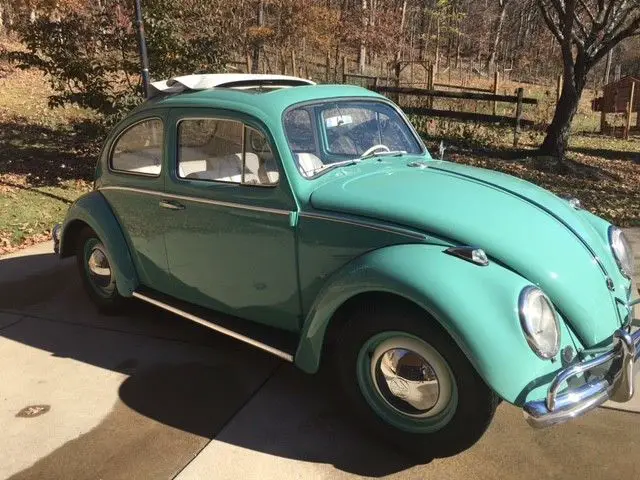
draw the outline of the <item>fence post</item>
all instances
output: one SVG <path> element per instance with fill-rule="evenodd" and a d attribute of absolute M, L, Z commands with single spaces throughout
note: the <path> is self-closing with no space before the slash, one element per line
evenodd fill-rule
<path fill-rule="evenodd" d="M 513 146 L 517 148 L 519 137 L 523 110 L 522 106 L 522 102 L 524 94 L 524 90 L 521 86 L 517 90 L 517 101 L 515 121 L 514 132 L 514 137 Z"/>
<path fill-rule="evenodd" d="M 375 91 L 377 91 L 378 86 L 379 82 L 379 78 L 377 75 L 375 78 L 374 76 L 373 89 Z"/>
<path fill-rule="evenodd" d="M 347 83 L 347 59 L 346 55 L 342 57 L 342 83 L 345 84 Z"/>
<path fill-rule="evenodd" d="M 435 86 L 435 68 L 433 64 L 431 64 L 429 68 L 429 80 L 428 89 L 430 90 L 434 90 Z M 428 102 L 429 108 L 433 108 L 434 99 L 433 95 L 428 98 Z"/>
<path fill-rule="evenodd" d="M 252 60 L 251 56 L 249 52 L 246 52 L 246 71 L 247 73 L 251 73 L 252 69 Z"/>
<path fill-rule="evenodd" d="M 635 82 L 631 82 L 629 102 L 627 103 L 626 116 L 625 128 L 624 135 L 624 139 L 628 141 L 630 131 L 631 123 L 631 118 L 633 107 L 634 98 Z"/>
<path fill-rule="evenodd" d="M 326 83 L 329 83 L 330 79 L 330 68 L 331 70 L 330 63 L 331 59 L 330 58 L 330 54 L 328 51 L 326 57 L 325 70 L 325 79 Z"/>
<path fill-rule="evenodd" d="M 291 58 L 292 70 L 292 74 L 293 76 L 298 75 L 298 71 L 296 67 L 296 56 L 295 51 L 293 48 L 291 51 Z"/>
<path fill-rule="evenodd" d="M 498 95 L 499 79 L 499 73 L 497 69 L 496 69 L 494 73 L 493 91 L 494 95 Z M 493 115 L 496 116 L 497 114 L 497 101 L 493 100 Z"/>
<path fill-rule="evenodd" d="M 618 103 L 618 90 L 617 86 L 614 92 L 613 112 L 614 114 L 618 113 L 617 107 Z M 611 125 L 611 134 L 615 139 L 615 132 L 616 126 L 614 121 Z"/>

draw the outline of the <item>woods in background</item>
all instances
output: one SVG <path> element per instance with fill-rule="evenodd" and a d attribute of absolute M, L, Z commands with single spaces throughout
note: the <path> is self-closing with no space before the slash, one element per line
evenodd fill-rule
<path fill-rule="evenodd" d="M 309 74 L 319 81 L 334 80 L 344 61 L 354 73 L 399 76 L 402 65 L 417 61 L 432 65 L 436 74 L 460 68 L 487 77 L 497 70 L 520 80 L 551 85 L 564 71 L 563 116 L 557 113 L 544 146 L 545 153 L 561 157 L 577 102 L 584 86 L 601 86 L 608 61 L 602 59 L 607 50 L 622 74 L 640 74 L 639 42 L 633 22 L 640 21 L 639 0 L 216 0 L 144 0 L 143 4 L 152 78 L 167 78 L 178 74 L 224 71 L 234 62 L 246 65 L 250 71 Z M 17 36 L 27 49 L 7 54 L 23 67 L 35 67 L 47 73 L 57 93 L 51 100 L 53 105 L 76 103 L 110 116 L 136 103 L 139 86 L 137 47 L 133 22 L 133 0 L 0 0 L 0 28 Z M 322 77 L 308 68 L 314 65 L 324 67 Z M 624 29 L 631 29 L 621 38 L 614 36 Z"/>

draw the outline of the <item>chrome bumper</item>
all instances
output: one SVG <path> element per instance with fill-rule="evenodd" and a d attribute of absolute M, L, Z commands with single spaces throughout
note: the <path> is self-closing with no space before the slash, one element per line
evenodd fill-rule
<path fill-rule="evenodd" d="M 54 246 L 54 253 L 58 254 L 59 253 L 60 245 L 60 240 L 61 226 L 60 224 L 56 224 L 52 229 L 52 238 Z"/>
<path fill-rule="evenodd" d="M 621 328 L 614 333 L 614 345 L 612 349 L 590 360 L 569 367 L 559 372 L 549 387 L 546 399 L 528 402 L 524 404 L 523 411 L 525 418 L 530 425 L 536 428 L 542 428 L 553 425 L 563 423 L 588 412 L 609 400 L 617 402 L 626 402 L 634 396 L 634 373 L 636 373 L 635 363 L 640 356 L 640 330 L 631 333 Z M 610 362 L 610 367 L 596 379 L 592 380 L 587 379 L 586 383 L 577 388 L 568 388 L 565 392 L 559 393 L 560 388 L 570 379 L 582 374 L 588 373 Z"/>

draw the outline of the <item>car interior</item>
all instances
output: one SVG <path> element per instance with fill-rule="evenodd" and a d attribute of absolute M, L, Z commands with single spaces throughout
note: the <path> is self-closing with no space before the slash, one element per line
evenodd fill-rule
<path fill-rule="evenodd" d="M 264 135 L 260 132 L 239 122 L 223 120 L 212 119 L 210 120 L 186 120 L 180 123 L 179 142 L 178 174 L 180 178 L 258 185 L 272 185 L 278 182 L 279 174 L 272 151 Z M 243 149 L 244 151 L 244 180 L 243 177 Z"/>

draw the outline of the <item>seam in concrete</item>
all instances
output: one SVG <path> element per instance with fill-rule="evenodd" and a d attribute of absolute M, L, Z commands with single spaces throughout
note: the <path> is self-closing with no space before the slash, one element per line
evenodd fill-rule
<path fill-rule="evenodd" d="M 175 480 L 203 451 L 215 439 L 223 433 L 227 426 L 249 403 L 276 374 L 283 365 L 285 365 L 286 362 L 280 361 L 270 374 L 255 390 L 252 395 L 249 396 L 228 419 L 221 427 L 216 435 L 203 445 L 195 454 L 192 459 L 187 462 L 183 467 L 178 470 L 171 480 Z"/>
<path fill-rule="evenodd" d="M 94 325 L 90 325 L 68 321 L 30 314 L 23 314 L 17 313 L 23 316 L 18 320 L 10 325 L 13 325 L 24 319 L 32 319 L 62 324 L 90 329 L 107 331 L 117 333 L 165 341 L 178 343 L 186 345 L 191 345 L 204 348 L 215 349 L 215 348 L 203 343 L 192 342 L 173 338 L 130 331 Z M 16 311 L 6 310 L 0 309 L 0 313 L 6 313 L 16 315 Z M 209 331 L 211 334 L 216 335 L 216 333 Z"/>
<path fill-rule="evenodd" d="M 19 317 L 16 321 L 15 321 L 7 325 L 0 327 L 0 330 L 3 330 L 15 325 L 20 322 L 24 319 L 24 315 L 20 316 Z M 0 311 L 0 313 L 6 313 L 1 311 Z M 14 314 L 12 313 L 12 315 L 16 315 Z"/>

